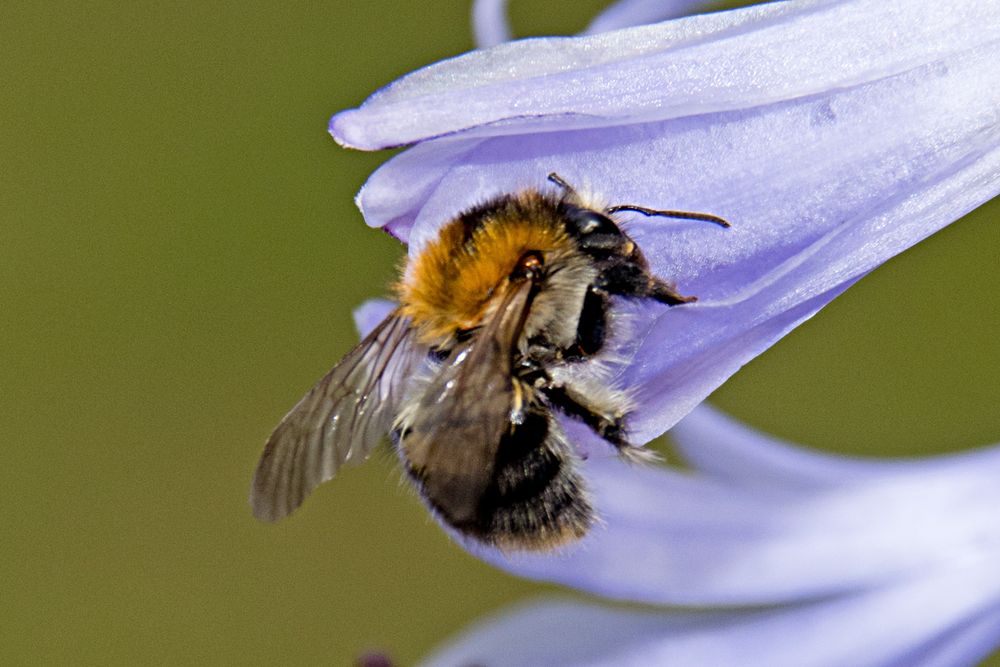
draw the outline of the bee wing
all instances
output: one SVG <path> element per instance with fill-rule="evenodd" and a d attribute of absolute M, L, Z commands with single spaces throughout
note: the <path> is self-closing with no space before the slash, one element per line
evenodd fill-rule
<path fill-rule="evenodd" d="M 291 513 L 317 485 L 332 478 L 343 463 L 362 461 L 389 430 L 403 394 L 403 384 L 411 375 L 424 349 L 414 341 L 408 321 L 395 310 L 313 387 L 283 419 L 268 440 L 253 477 L 250 501 L 254 515 L 260 520 L 275 521 Z"/>
<path fill-rule="evenodd" d="M 429 502 L 454 525 L 473 519 L 478 502 L 491 480 L 496 452 L 503 436 L 508 432 L 522 407 L 524 387 L 512 376 L 512 359 L 536 290 L 531 279 L 510 283 L 500 297 L 499 306 L 467 344 L 455 351 L 422 393 L 419 401 L 405 411 L 400 420 L 404 436 L 401 443 L 412 472 L 421 484 Z"/>

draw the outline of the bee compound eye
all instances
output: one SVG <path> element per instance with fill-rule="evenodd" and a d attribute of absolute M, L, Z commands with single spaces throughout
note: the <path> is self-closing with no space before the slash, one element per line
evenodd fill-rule
<path fill-rule="evenodd" d="M 583 237 L 596 235 L 621 236 L 620 230 L 611 219 L 601 213 L 590 209 L 576 208 L 569 213 L 569 219 L 572 229 L 579 236 Z"/>

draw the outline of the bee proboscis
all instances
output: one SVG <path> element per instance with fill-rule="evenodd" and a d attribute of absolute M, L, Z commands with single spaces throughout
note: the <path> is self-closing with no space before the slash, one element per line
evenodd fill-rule
<path fill-rule="evenodd" d="M 580 421 L 627 459 L 647 459 L 647 451 L 628 442 L 626 425 L 633 405 L 628 393 L 610 385 L 601 356 L 614 329 L 613 299 L 646 299 L 670 306 L 695 301 L 651 273 L 641 250 L 613 219 L 621 211 L 729 224 L 710 214 L 658 210 L 630 205 L 592 208 L 560 176 L 549 174 L 558 191 L 525 190 L 496 197 L 449 220 L 420 253 L 411 259 L 395 289 L 399 305 L 354 349 L 344 357 L 283 419 L 267 442 L 254 476 L 250 500 L 258 519 L 274 522 L 295 510 L 318 484 L 333 477 L 342 465 L 363 460 L 388 433 L 409 476 L 430 510 L 461 536 L 507 550 L 548 550 L 581 538 L 595 522 L 595 514 L 580 469 L 580 457 L 566 437 L 556 414 Z"/>

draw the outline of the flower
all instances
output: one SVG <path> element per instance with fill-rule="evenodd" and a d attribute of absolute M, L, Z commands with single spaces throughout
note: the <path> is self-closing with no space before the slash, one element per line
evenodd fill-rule
<path fill-rule="evenodd" d="M 606 525 L 559 554 L 509 556 L 466 543 L 477 555 L 508 571 L 620 600 L 664 607 L 647 612 L 549 600 L 524 607 L 472 631 L 431 659 L 429 664 L 645 664 L 900 665 L 971 664 L 995 646 L 1000 626 L 1000 527 L 996 519 L 999 449 L 919 462 L 868 463 L 809 453 L 756 434 L 697 404 L 735 372 L 874 268 L 1000 193 L 1000 12 L 979 1 L 863 0 L 776 3 L 632 28 L 653 5 L 643 0 L 626 0 L 604 13 L 584 36 L 501 43 L 505 27 L 478 32 L 498 45 L 429 66 L 385 87 L 358 108 L 335 115 L 329 129 L 342 145 L 368 150 L 413 145 L 374 173 L 356 199 L 368 222 L 409 243 L 414 254 L 455 214 L 497 193 L 541 185 L 549 171 L 601 193 L 608 202 L 712 212 L 734 223 L 724 234 L 694 223 L 648 219 L 633 220 L 628 230 L 649 258 L 654 272 L 700 300 L 681 309 L 650 308 L 632 314 L 633 334 L 621 344 L 619 381 L 638 397 L 632 436 L 645 442 L 681 422 L 674 431 L 695 472 L 630 468 L 613 459 L 592 457 L 585 469 Z M 371 304 L 358 316 L 365 321 L 385 312 L 386 304 Z M 595 444 L 584 428 L 571 432 L 584 450 Z M 479 17 L 494 15 L 502 3 L 492 2 Z"/>
<path fill-rule="evenodd" d="M 608 202 L 713 212 L 730 220 L 734 227 L 724 233 L 696 222 L 650 219 L 632 220 L 628 232 L 640 243 L 657 274 L 700 300 L 683 308 L 648 308 L 634 318 L 633 336 L 623 342 L 621 378 L 634 390 L 640 407 L 631 425 L 635 439 L 643 443 L 667 430 L 738 369 L 877 266 L 1000 192 L 1000 14 L 988 3 L 966 0 L 944 4 L 911 0 L 854 0 L 842 2 L 775 3 L 580 37 L 534 39 L 502 44 L 428 66 L 378 91 L 360 107 L 334 115 L 329 128 L 340 144 L 368 150 L 416 144 L 375 171 L 356 199 L 369 224 L 387 229 L 417 252 L 443 222 L 491 195 L 542 184 L 549 171 L 600 192 Z"/>
<path fill-rule="evenodd" d="M 470 629 L 427 660 L 426 665 L 701 665 L 796 666 L 973 665 L 1000 644 L 1000 484 L 1000 445 L 971 452 L 920 461 L 863 461 L 813 453 L 761 435 L 703 405 L 674 428 L 675 441 L 694 468 L 693 475 L 666 469 L 637 469 L 610 459 L 589 468 L 608 526 L 583 550 L 557 558 L 524 557 L 503 566 L 525 576 L 560 582 L 615 598 L 660 605 L 687 605 L 701 610 L 638 610 L 548 599 L 524 605 Z"/>

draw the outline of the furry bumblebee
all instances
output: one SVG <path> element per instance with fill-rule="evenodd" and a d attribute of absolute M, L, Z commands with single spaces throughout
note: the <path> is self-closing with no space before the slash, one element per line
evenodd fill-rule
<path fill-rule="evenodd" d="M 430 509 L 462 536 L 506 550 L 545 551 L 582 538 L 596 519 L 579 467 L 579 456 L 566 438 L 555 413 L 581 421 L 627 459 L 645 459 L 649 454 L 627 440 L 626 421 L 633 407 L 627 393 L 610 386 L 597 359 L 611 335 L 613 298 L 646 299 L 671 306 L 695 301 L 651 273 L 642 252 L 613 219 L 619 211 L 709 221 L 728 227 L 726 220 L 708 214 L 655 210 L 629 205 L 600 210 L 589 207 L 566 181 L 551 173 L 557 191 L 527 190 L 494 198 L 453 218 L 406 268 L 395 290 L 399 305 L 286 415 L 268 440 L 254 476 L 250 499 L 254 515 L 265 522 L 280 519 L 296 509 L 317 485 L 333 477 L 342 464 L 364 460 L 386 434 L 391 435 L 407 473 Z"/>

